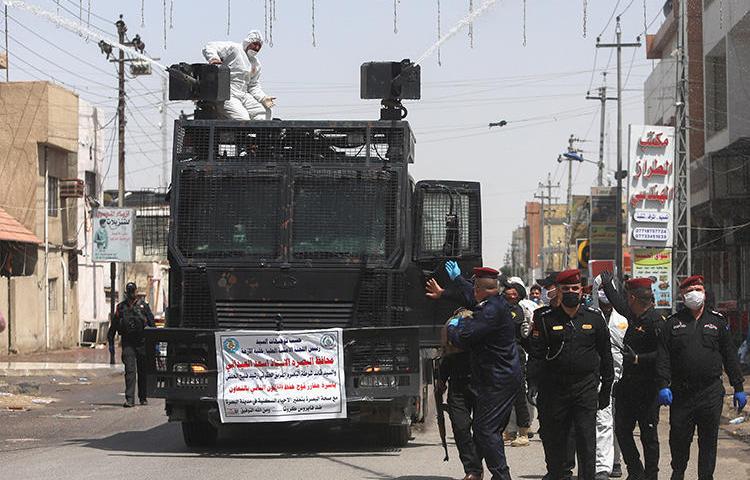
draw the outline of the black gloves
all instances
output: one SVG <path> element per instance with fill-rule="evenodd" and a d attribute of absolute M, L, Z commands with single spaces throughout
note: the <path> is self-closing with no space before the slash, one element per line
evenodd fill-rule
<path fill-rule="evenodd" d="M 622 350 L 623 357 L 623 361 L 629 363 L 629 364 L 633 364 L 637 363 L 637 355 L 632 348 L 628 345 L 624 345 L 624 347 Z"/>
<path fill-rule="evenodd" d="M 612 272 L 607 271 L 603 271 L 600 273 L 600 277 L 603 285 L 606 283 L 611 283 L 613 279 L 613 275 Z"/>

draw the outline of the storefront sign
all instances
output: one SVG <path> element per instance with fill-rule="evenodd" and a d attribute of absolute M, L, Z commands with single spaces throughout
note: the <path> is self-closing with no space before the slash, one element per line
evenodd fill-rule
<path fill-rule="evenodd" d="M 98 208 L 93 211 L 93 261 L 98 262 L 134 262 L 134 225 L 136 216 L 134 210 L 123 208 Z"/>
<path fill-rule="evenodd" d="M 217 391 L 221 421 L 225 423 L 246 422 L 273 422 L 347 418 L 343 360 L 342 329 L 328 329 L 324 330 L 271 332 L 267 331 L 216 332 L 217 366 L 218 370 Z"/>
<path fill-rule="evenodd" d="M 655 302 L 657 308 L 671 308 L 673 300 L 671 277 L 672 279 L 672 254 L 671 249 L 634 249 L 633 278 L 650 278 L 653 282 L 652 286 Z"/>
<path fill-rule="evenodd" d="M 616 246 L 617 232 L 616 223 L 617 213 L 615 189 L 606 187 L 592 187 L 591 194 L 590 231 L 589 229 L 590 251 L 590 260 L 613 260 L 616 255 Z"/>
<path fill-rule="evenodd" d="M 629 141 L 628 214 L 628 242 L 630 246 L 645 247 L 671 247 L 673 239 L 674 179 L 674 127 L 631 125 Z"/>

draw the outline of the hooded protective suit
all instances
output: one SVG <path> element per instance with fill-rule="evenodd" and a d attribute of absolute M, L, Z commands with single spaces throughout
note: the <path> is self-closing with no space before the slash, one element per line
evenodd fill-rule
<path fill-rule="evenodd" d="M 261 120 L 270 119 L 270 108 L 268 111 L 261 103 L 267 96 L 260 86 L 259 80 L 261 69 L 261 65 L 253 50 L 247 50 L 247 46 L 255 41 L 263 44 L 262 36 L 259 31 L 253 29 L 241 43 L 222 41 L 211 42 L 206 45 L 202 52 L 207 61 L 219 60 L 230 69 L 230 82 L 231 98 L 223 103 L 223 113 L 228 118 L 236 120 Z"/>
<path fill-rule="evenodd" d="M 609 407 L 597 411 L 596 440 L 596 472 L 612 473 L 613 463 L 619 463 L 619 454 L 614 433 L 614 420 L 613 409 L 617 406 L 611 401 Z M 623 358 L 621 350 L 624 344 L 624 338 L 628 325 L 628 320 L 613 309 L 608 319 L 608 325 L 610 333 L 611 347 L 614 364 L 615 383 L 622 377 L 623 364 Z M 595 307 L 599 308 L 600 301 L 609 303 L 601 288 L 601 279 L 597 276 L 594 282 L 592 293 Z"/>

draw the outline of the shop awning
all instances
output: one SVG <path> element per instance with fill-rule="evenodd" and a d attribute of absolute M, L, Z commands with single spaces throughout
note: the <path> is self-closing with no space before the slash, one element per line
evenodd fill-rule
<path fill-rule="evenodd" d="M 29 243 L 37 245 L 43 243 L 36 236 L 36 235 L 25 227 L 17 220 L 0 207 L 0 241 L 16 242 L 21 243 Z"/>

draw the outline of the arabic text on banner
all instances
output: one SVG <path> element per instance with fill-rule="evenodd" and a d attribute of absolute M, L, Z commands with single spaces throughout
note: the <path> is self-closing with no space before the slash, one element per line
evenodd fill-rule
<path fill-rule="evenodd" d="M 674 166 L 674 127 L 639 125 L 630 125 L 629 148 L 628 200 L 628 242 L 630 246 L 663 248 L 672 246 L 673 236 L 673 217 L 675 193 L 674 188 L 675 177 Z"/>
<path fill-rule="evenodd" d="M 328 329 L 305 331 L 256 331 L 216 332 L 216 344 L 218 375 L 217 386 L 220 415 L 223 423 L 244 422 L 274 422 L 347 418 L 346 405 L 342 336 L 342 329 Z"/>
<path fill-rule="evenodd" d="M 633 277 L 638 278 L 644 277 L 653 279 L 652 289 L 654 294 L 655 304 L 657 308 L 671 308 L 673 299 L 672 290 L 672 254 L 671 249 L 634 249 L 633 254 Z"/>
<path fill-rule="evenodd" d="M 93 253 L 93 260 L 97 262 L 134 262 L 134 244 L 133 240 L 134 224 L 136 216 L 134 210 L 123 208 L 98 208 L 94 210 L 92 222 L 94 232 L 93 237 L 94 248 Z"/>

